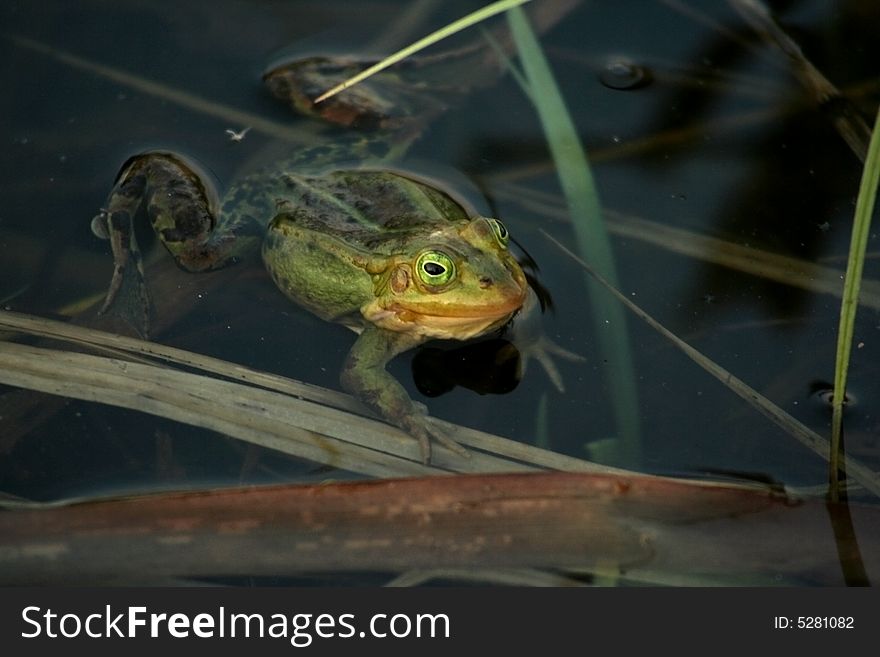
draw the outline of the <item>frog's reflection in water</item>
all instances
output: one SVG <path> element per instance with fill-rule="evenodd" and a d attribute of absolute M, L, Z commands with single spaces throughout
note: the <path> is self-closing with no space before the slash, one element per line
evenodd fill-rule
<path fill-rule="evenodd" d="M 427 346 L 417 351 L 412 360 L 412 372 L 414 381 L 419 391 L 425 396 L 438 397 L 460 386 L 481 394 L 507 394 L 518 386 L 521 376 L 521 356 L 516 346 L 504 338 L 494 337 L 454 346 Z"/>

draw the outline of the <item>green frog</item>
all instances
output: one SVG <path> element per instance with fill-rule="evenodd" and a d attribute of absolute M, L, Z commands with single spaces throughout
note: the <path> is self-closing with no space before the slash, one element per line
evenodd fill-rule
<path fill-rule="evenodd" d="M 396 355 L 431 339 L 467 340 L 503 328 L 520 310 L 531 294 L 526 276 L 508 247 L 510 236 L 500 220 L 475 214 L 450 194 L 425 181 L 380 165 L 389 149 L 401 145 L 400 134 L 415 132 L 395 119 L 392 131 L 372 122 L 365 132 L 337 139 L 336 146 L 299 154 L 241 179 L 218 200 L 208 183 L 186 159 L 173 153 L 154 151 L 132 157 L 123 167 L 104 208 L 91 225 L 97 235 L 111 239 L 115 268 L 102 312 L 116 307 L 146 333 L 150 308 L 132 223 L 139 211 L 144 210 L 160 241 L 184 271 L 199 272 L 221 268 L 258 253 L 278 288 L 293 301 L 326 321 L 344 324 L 359 333 L 341 371 L 342 387 L 419 441 L 423 462 L 430 461 L 432 439 L 463 455 L 468 452 L 430 424 L 424 411 L 384 368 Z M 333 164 L 340 160 L 356 160 L 356 166 L 339 168 Z M 276 81 L 283 95 L 290 92 L 290 83 Z M 349 123 L 352 112 L 342 113 Z"/>

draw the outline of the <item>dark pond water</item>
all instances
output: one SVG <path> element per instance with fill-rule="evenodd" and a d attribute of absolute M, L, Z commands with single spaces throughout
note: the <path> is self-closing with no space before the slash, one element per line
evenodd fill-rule
<path fill-rule="evenodd" d="M 829 436 L 828 382 L 832 380 L 842 280 L 861 165 L 834 125 L 835 107 L 820 107 L 798 78 L 796 65 L 756 35 L 726 1 L 713 0 L 687 12 L 678 2 L 590 2 L 576 8 L 541 38 L 592 165 L 602 205 L 606 210 L 621 291 L 667 328 L 814 431 Z M 105 199 L 120 166 L 130 155 L 151 148 L 171 149 L 197 159 L 225 186 L 243 169 L 288 147 L 269 131 L 254 127 L 237 143 L 225 131 L 244 129 L 232 110 L 309 131 L 312 120 L 295 117 L 261 88 L 260 77 L 268 64 L 287 51 L 387 52 L 479 6 L 476 2 L 408 2 L 245 2 L 50 2 L 6 2 L 0 10 L 0 75 L 4 90 L 0 104 L 0 301 L 9 310 L 57 318 L 68 305 L 106 290 L 112 267 L 108 244 L 92 236 L 88 223 Z M 602 322 L 588 303 L 583 272 L 538 230 L 578 249 L 537 114 L 509 75 L 486 89 L 475 91 L 433 124 L 410 152 L 411 160 L 450 180 L 481 209 L 500 217 L 540 267 L 540 280 L 553 297 L 553 311 L 543 318 L 551 339 L 587 360 L 558 363 L 567 389 L 560 394 L 535 362 L 510 393 L 479 395 L 461 386 L 434 399 L 419 395 L 411 374 L 412 352 L 396 358 L 390 370 L 439 417 L 559 452 L 647 472 L 701 477 L 721 473 L 804 486 L 822 486 L 827 464 L 712 377 L 634 315 L 605 331 L 627 331 L 637 389 L 637 448 L 626 452 L 614 448 L 618 429 L 611 402 L 613 376 L 598 345 Z M 237 441 L 148 415 L 82 401 L 21 397 L 2 389 L 14 409 L 32 404 L 23 418 L 6 407 L 0 430 L 7 437 L 0 462 L 2 492 L 37 499 L 242 482 L 285 482 L 354 476 L 264 450 L 256 453 Z M 159 328 L 155 340 L 332 388 L 353 337 L 343 327 L 329 327 L 286 302 L 259 268 L 245 269 L 205 295 L 199 277 L 178 272 L 186 313 Z M 872 0 L 773 2 L 809 61 L 843 92 L 870 125 L 879 98 L 880 8 Z M 845 427 L 849 453 L 876 470 L 880 464 L 880 305 L 877 237 L 872 235 L 864 277 L 870 281 L 856 326 Z M 784 284 L 761 264 L 768 256 L 783 256 Z M 413 24 L 400 23 L 408 9 Z"/>

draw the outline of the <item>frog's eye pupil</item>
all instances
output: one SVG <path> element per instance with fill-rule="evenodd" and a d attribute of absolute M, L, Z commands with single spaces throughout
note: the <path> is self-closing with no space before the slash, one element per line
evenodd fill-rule
<path fill-rule="evenodd" d="M 436 262 L 428 261 L 423 264 L 423 270 L 430 276 L 440 276 L 447 270 L 442 265 Z"/>
<path fill-rule="evenodd" d="M 455 267 L 451 258 L 445 253 L 438 251 L 426 251 L 421 254 L 417 260 L 416 267 L 419 276 L 423 283 L 432 286 L 444 286 L 452 281 L 455 277 Z"/>

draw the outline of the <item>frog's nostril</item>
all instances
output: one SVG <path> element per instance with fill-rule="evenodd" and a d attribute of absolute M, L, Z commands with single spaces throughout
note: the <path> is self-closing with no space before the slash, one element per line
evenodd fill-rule
<path fill-rule="evenodd" d="M 479 284 L 482 289 L 486 289 L 491 287 L 494 283 L 493 279 L 489 277 L 481 277 L 479 280 Z"/>

